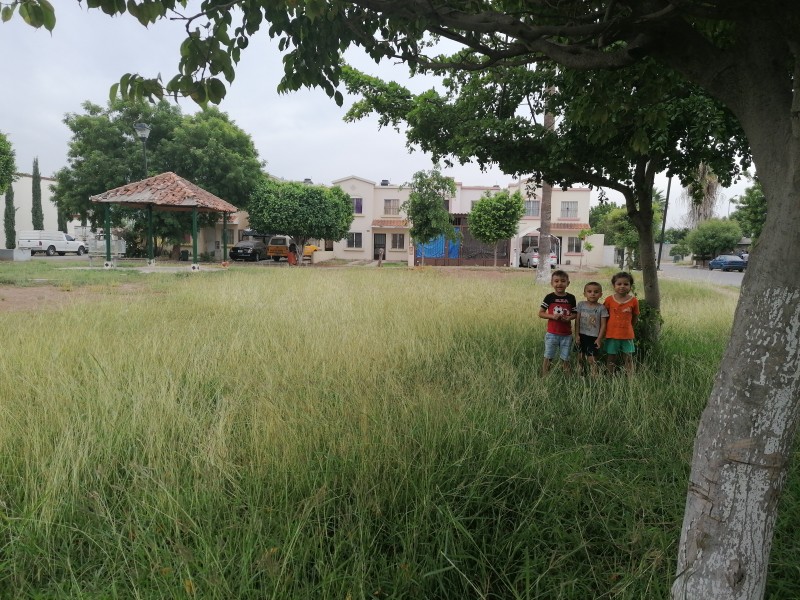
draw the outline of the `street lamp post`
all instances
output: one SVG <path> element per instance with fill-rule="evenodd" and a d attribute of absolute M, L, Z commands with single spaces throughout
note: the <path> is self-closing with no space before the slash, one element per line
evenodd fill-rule
<path fill-rule="evenodd" d="M 144 123 L 137 123 L 133 125 L 137 135 L 142 142 L 143 147 L 144 169 L 144 178 L 147 178 L 147 167 L 146 144 L 148 138 L 150 133 L 151 129 L 149 125 Z"/>
<path fill-rule="evenodd" d="M 153 227 L 152 204 L 148 202 L 147 209 L 147 242 L 148 264 L 152 265 L 154 262 L 153 235 Z M 146 180 L 148 174 L 147 167 L 146 145 L 151 129 L 149 125 L 144 123 L 135 123 L 134 128 L 137 135 L 142 142 L 143 147 L 144 167 L 144 177 Z"/>

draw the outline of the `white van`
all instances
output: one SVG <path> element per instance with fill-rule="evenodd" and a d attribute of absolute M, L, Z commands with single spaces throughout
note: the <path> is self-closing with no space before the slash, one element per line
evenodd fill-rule
<path fill-rule="evenodd" d="M 57 253 L 62 256 L 69 252 L 74 252 L 79 256 L 83 255 L 86 250 L 85 242 L 76 239 L 72 236 L 60 231 L 51 231 L 33 230 L 31 231 L 19 231 L 16 237 L 16 241 L 17 249 L 29 249 L 32 255 L 38 252 L 42 252 L 49 256 L 53 256 Z"/>

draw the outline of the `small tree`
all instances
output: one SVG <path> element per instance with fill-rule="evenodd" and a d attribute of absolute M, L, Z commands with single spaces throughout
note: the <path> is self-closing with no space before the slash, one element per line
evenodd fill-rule
<path fill-rule="evenodd" d="M 57 206 L 57 230 L 66 232 L 68 227 L 68 223 L 67 216 L 65 212 L 62 208 Z"/>
<path fill-rule="evenodd" d="M 625 208 L 615 208 L 603 216 L 598 227 L 604 234 L 611 237 L 614 245 L 617 249 L 622 251 L 622 260 L 619 266 L 628 270 L 633 269 L 635 262 L 635 252 L 638 246 L 638 235 L 630 219 Z"/>
<path fill-rule="evenodd" d="M 493 195 L 487 191 L 473 207 L 468 218 L 470 232 L 474 237 L 483 242 L 494 246 L 494 256 L 493 265 L 497 267 L 497 248 L 500 241 L 509 239 L 517 233 L 519 222 L 524 213 L 524 205 L 521 194 L 517 192 L 510 194 L 507 190 Z"/>
<path fill-rule="evenodd" d="M 729 217 L 739 223 L 744 235 L 752 238 L 754 242 L 760 235 L 766 220 L 766 215 L 767 209 L 766 200 L 760 183 L 756 180 L 753 185 L 748 187 L 742 195 L 732 200 L 737 208 Z"/>
<path fill-rule="evenodd" d="M 349 196 L 338 187 L 329 188 L 290 182 L 281 182 L 265 178 L 256 186 L 248 204 L 250 225 L 255 230 L 280 232 L 294 238 L 301 256 L 306 243 L 311 239 L 338 241 L 346 237 L 353 220 L 352 202 Z"/>
<path fill-rule="evenodd" d="M 41 178 L 38 161 L 38 156 L 33 160 L 32 183 L 32 221 L 33 229 L 38 230 L 44 230 L 44 219 L 42 203 Z"/>
<path fill-rule="evenodd" d="M 0 133 L 0 193 L 3 193 L 11 185 L 16 171 L 15 158 L 15 154 L 10 142 L 4 134 Z"/>
<path fill-rule="evenodd" d="M 581 249 L 580 256 L 579 269 L 582 269 L 582 263 L 584 255 L 584 251 L 590 251 L 595 247 L 590 243 L 586 242 L 586 238 L 592 233 L 591 229 L 583 229 L 579 232 L 578 237 L 581 241 Z"/>
<path fill-rule="evenodd" d="M 16 209 L 14 205 L 14 196 L 13 185 L 8 185 L 5 195 L 4 222 L 5 244 L 7 249 L 12 249 L 16 247 L 15 234 L 15 217 Z"/>
<path fill-rule="evenodd" d="M 743 235 L 740 226 L 734 221 L 718 219 L 710 219 L 702 223 L 688 234 L 685 240 L 686 245 L 691 249 L 692 253 L 703 258 L 712 257 L 721 252 L 733 250 Z"/>
<path fill-rule="evenodd" d="M 686 256 L 690 255 L 690 250 L 684 241 L 680 241 L 670 249 L 669 255 L 677 258 L 677 260 L 682 260 Z"/>
<path fill-rule="evenodd" d="M 403 203 L 401 207 L 411 222 L 410 234 L 415 243 L 421 248 L 421 262 L 424 266 L 424 245 L 441 236 L 451 241 L 456 239 L 456 234 L 451 222 L 449 213 L 445 207 L 445 201 L 455 195 L 456 187 L 453 179 L 442 174 L 438 167 L 428 171 L 419 171 L 415 173 L 410 184 L 411 191 L 408 200 Z"/>

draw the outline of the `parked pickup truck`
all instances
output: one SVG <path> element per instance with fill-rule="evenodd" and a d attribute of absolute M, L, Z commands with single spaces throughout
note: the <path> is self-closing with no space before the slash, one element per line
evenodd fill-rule
<path fill-rule="evenodd" d="M 30 231 L 21 231 L 17 234 L 16 239 L 17 249 L 29 249 L 32 255 L 42 252 L 49 256 L 53 256 L 57 253 L 62 256 L 68 253 L 75 253 L 79 256 L 83 255 L 86 250 L 85 242 L 76 239 L 72 236 L 60 231 L 53 231 L 34 230 Z"/>

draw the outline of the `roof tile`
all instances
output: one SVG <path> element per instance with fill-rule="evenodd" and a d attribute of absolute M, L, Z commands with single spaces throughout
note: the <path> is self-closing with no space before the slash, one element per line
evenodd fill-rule
<path fill-rule="evenodd" d="M 182 211 L 197 207 L 200 212 L 225 212 L 230 213 L 238 211 L 236 207 L 172 172 L 166 172 L 159 175 L 125 185 L 90 197 L 91 201 L 97 203 L 111 203 L 140 208 L 149 205 L 153 205 L 165 210 Z"/>

